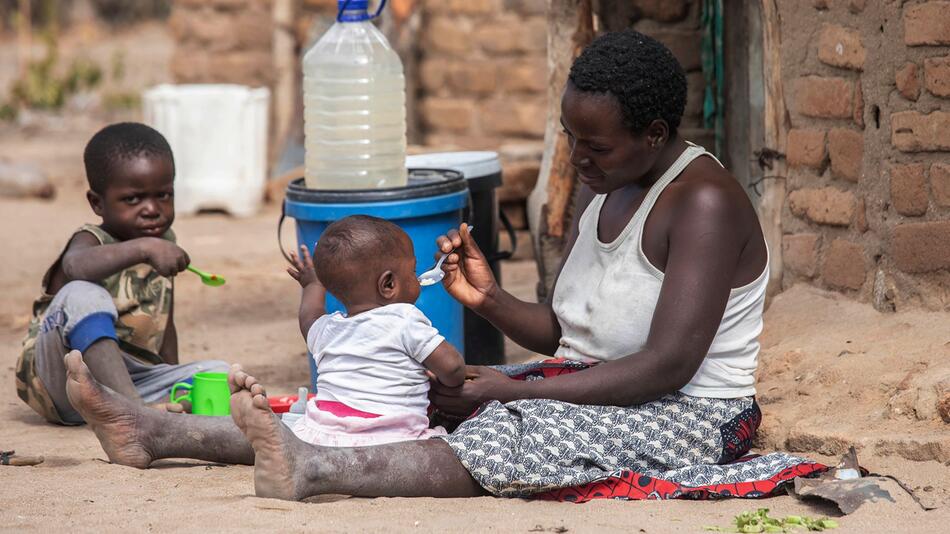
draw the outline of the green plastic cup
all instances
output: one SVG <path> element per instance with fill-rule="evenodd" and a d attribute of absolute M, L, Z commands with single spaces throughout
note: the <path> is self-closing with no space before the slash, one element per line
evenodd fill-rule
<path fill-rule="evenodd" d="M 172 386 L 170 395 L 172 402 L 180 403 L 183 399 L 189 401 L 192 406 L 192 413 L 197 415 L 220 416 L 230 415 L 230 391 L 227 381 L 227 373 L 213 372 L 200 372 L 193 375 L 193 383 L 179 382 Z M 188 393 L 175 397 L 178 389 L 187 389 Z"/>

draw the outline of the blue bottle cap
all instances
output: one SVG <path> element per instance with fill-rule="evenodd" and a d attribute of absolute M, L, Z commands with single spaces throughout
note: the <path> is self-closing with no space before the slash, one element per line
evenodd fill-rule
<path fill-rule="evenodd" d="M 386 4 L 386 0 L 380 0 L 378 10 L 374 13 L 369 13 L 369 0 L 337 0 L 338 4 L 338 12 L 337 21 L 342 22 L 354 22 L 370 20 L 378 16 Z"/>
<path fill-rule="evenodd" d="M 338 10 L 343 11 L 344 9 L 348 11 L 353 10 L 368 10 L 368 0 L 338 0 Z"/>

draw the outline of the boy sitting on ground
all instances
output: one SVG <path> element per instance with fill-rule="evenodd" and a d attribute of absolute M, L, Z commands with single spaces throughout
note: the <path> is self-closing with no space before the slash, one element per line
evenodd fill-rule
<path fill-rule="evenodd" d="M 359 215 L 347 217 L 331 224 L 321 236 L 314 251 L 315 265 L 304 245 L 288 272 L 303 286 L 298 322 L 318 369 L 317 396 L 308 402 L 305 415 L 292 426 L 293 432 L 306 443 L 330 446 L 360 446 L 426 438 L 446 432 L 440 427 L 429 429 L 427 413 L 430 376 L 448 388 L 461 386 L 465 377 L 465 364 L 457 350 L 443 338 L 414 304 L 420 294 L 413 245 L 408 235 L 396 225 L 379 218 Z M 347 313 L 325 314 L 325 299 L 327 290 L 341 301 Z"/>
<path fill-rule="evenodd" d="M 71 350 L 81 351 L 95 379 L 121 394 L 150 404 L 167 402 L 170 386 L 201 371 L 228 371 L 226 362 L 204 361 L 178 365 L 177 335 L 173 319 L 173 277 L 189 264 L 188 254 L 176 244 L 171 227 L 174 220 L 174 160 L 170 146 L 160 133 L 144 124 L 124 123 L 107 126 L 92 137 L 83 154 L 89 188 L 87 199 L 94 213 L 102 219 L 99 225 L 87 224 L 79 228 L 42 279 L 43 294 L 33 304 L 33 315 L 16 369 L 16 390 L 21 399 L 50 422 L 70 425 L 84 422 L 68 400 L 65 388 L 66 372 L 62 358 Z"/>

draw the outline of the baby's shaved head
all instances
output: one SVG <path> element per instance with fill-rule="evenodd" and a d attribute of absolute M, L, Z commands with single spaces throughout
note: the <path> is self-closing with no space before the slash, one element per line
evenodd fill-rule
<path fill-rule="evenodd" d="M 388 270 L 396 270 L 393 262 L 411 260 L 414 256 L 411 239 L 402 229 L 390 222 L 380 218 L 364 215 L 355 215 L 343 218 L 329 225 L 320 238 L 313 255 L 316 274 L 327 290 L 343 302 L 347 302 L 349 293 L 362 284 L 369 284 L 375 287 L 379 275 Z"/>

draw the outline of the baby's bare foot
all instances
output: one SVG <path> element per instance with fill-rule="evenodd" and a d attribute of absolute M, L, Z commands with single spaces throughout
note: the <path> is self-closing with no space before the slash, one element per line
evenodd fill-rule
<path fill-rule="evenodd" d="M 66 392 L 71 403 L 95 433 L 111 462 L 144 469 L 151 463 L 152 458 L 141 438 L 141 422 L 140 413 L 144 406 L 122 396 L 97 382 L 84 362 L 80 353 L 74 350 L 64 357 L 67 370 Z"/>
<path fill-rule="evenodd" d="M 235 365 L 229 374 L 229 383 L 232 389 L 231 412 L 236 425 L 240 428 L 250 442 L 255 452 L 255 489 L 257 496 L 290 500 L 299 500 L 306 496 L 298 494 L 294 473 L 295 461 L 294 446 L 298 440 L 286 426 L 281 423 L 270 408 L 264 389 L 255 378 L 243 372 L 239 366 Z"/>

